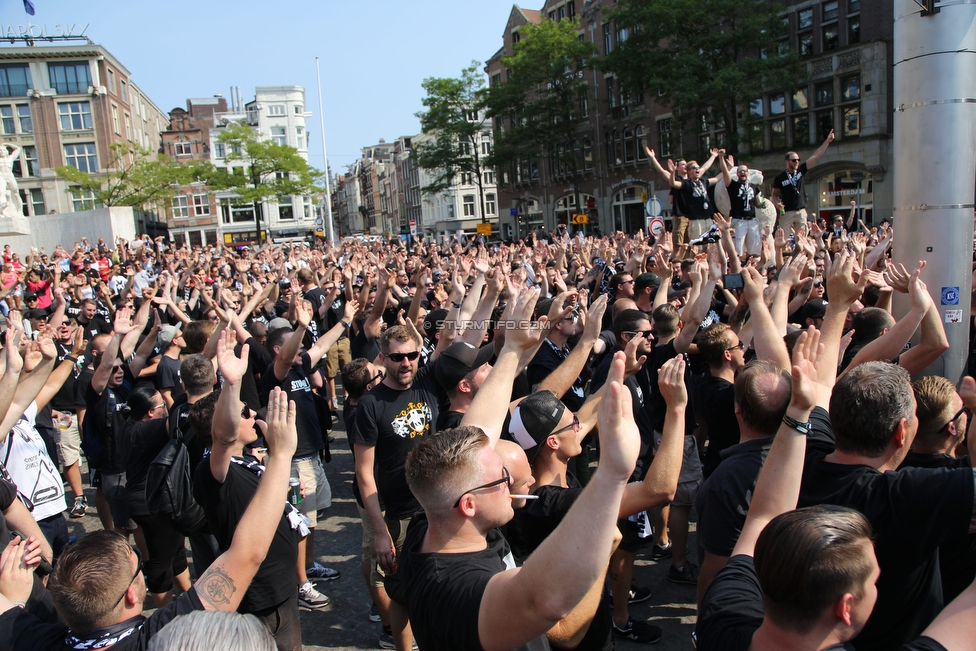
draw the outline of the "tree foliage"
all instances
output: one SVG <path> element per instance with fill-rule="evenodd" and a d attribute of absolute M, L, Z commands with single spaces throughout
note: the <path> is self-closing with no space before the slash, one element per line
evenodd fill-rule
<path fill-rule="evenodd" d="M 424 194 L 436 194 L 446 190 L 456 183 L 459 175 L 467 173 L 478 186 L 482 211 L 484 216 L 483 189 L 483 172 L 487 169 L 481 149 L 481 134 L 489 127 L 483 108 L 482 92 L 484 81 L 479 62 L 473 61 L 471 65 L 463 70 L 460 78 L 426 78 L 421 85 L 428 95 L 422 100 L 426 110 L 417 113 L 423 133 L 429 137 L 415 142 L 412 157 L 419 168 L 426 170 L 432 175 L 432 181 L 420 189 Z"/>
<path fill-rule="evenodd" d="M 212 190 L 232 191 L 236 196 L 234 204 L 256 204 L 268 199 L 310 195 L 323 191 L 316 183 L 322 178 L 322 173 L 309 165 L 307 161 L 299 155 L 295 148 L 259 138 L 256 131 L 242 121 L 230 125 L 217 137 L 217 141 L 226 145 L 227 168 L 215 168 L 207 181 Z"/>
<path fill-rule="evenodd" d="M 804 70 L 795 50 L 787 48 L 788 29 L 781 4 L 764 0 L 621 0 L 608 16 L 615 24 L 618 35 L 617 47 L 601 61 L 601 67 L 619 77 L 621 88 L 652 93 L 660 103 L 670 107 L 683 126 L 697 125 L 703 117 L 726 131 L 730 149 L 735 149 L 739 139 L 739 114 L 747 114 L 748 104 L 770 89 L 780 89 L 790 93 L 804 79 Z M 625 41 L 618 37 L 623 33 L 628 34 Z"/>
<path fill-rule="evenodd" d="M 54 170 L 58 177 L 68 182 L 72 189 L 90 191 L 94 197 L 94 202 L 107 206 L 130 206 L 138 208 L 146 208 L 172 198 L 179 187 L 195 180 L 206 173 L 204 167 L 193 165 L 182 165 L 163 155 L 152 158 L 152 152 L 132 144 L 114 143 L 110 146 L 111 158 L 106 167 L 108 173 L 91 174 L 68 165 L 60 166 Z"/>
<path fill-rule="evenodd" d="M 486 101 L 489 116 L 497 119 L 503 128 L 497 133 L 490 163 L 508 173 L 508 182 L 529 182 L 534 178 L 533 165 L 546 158 L 569 173 L 578 197 L 583 152 L 574 145 L 587 135 L 588 124 L 581 109 L 593 96 L 585 72 L 592 69 L 597 52 L 592 43 L 579 38 L 580 23 L 578 18 L 574 20 L 543 20 L 538 24 L 529 23 L 519 28 L 520 40 L 514 44 L 513 54 L 502 58 L 502 64 L 511 71 L 508 79 L 488 90 Z"/>

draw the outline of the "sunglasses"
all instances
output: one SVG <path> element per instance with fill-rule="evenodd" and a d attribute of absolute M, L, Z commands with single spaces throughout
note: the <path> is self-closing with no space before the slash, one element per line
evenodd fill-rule
<path fill-rule="evenodd" d="M 690 170 L 699 170 L 700 168 L 700 166 L 691 166 L 686 169 Z"/>
<path fill-rule="evenodd" d="M 368 384 L 371 385 L 374 383 L 378 380 L 380 380 L 384 378 L 384 374 L 382 371 L 378 371 L 370 380 Z"/>
<path fill-rule="evenodd" d="M 418 350 L 406 353 L 391 353 L 385 356 L 394 362 L 399 363 L 406 359 L 410 361 L 414 361 L 417 360 L 420 354 Z"/>
<path fill-rule="evenodd" d="M 744 344 L 741 340 L 737 345 L 724 349 L 727 351 L 739 350 L 743 350 L 744 348 Z"/>
<path fill-rule="evenodd" d="M 244 419 L 248 419 L 252 417 L 252 410 L 244 403 L 241 410 L 241 417 Z"/>
<path fill-rule="evenodd" d="M 787 160 L 790 162 L 798 162 L 801 160 L 798 158 L 791 158 Z"/>
<path fill-rule="evenodd" d="M 947 422 L 943 426 L 939 428 L 938 433 L 942 433 L 948 429 L 949 425 L 958 420 L 961 415 L 966 414 L 967 418 L 967 431 L 968 433 L 969 425 L 972 419 L 972 412 L 968 408 L 964 406 Z"/>
<path fill-rule="evenodd" d="M 509 488 L 512 484 L 512 478 L 508 470 L 503 466 L 502 471 L 503 475 L 500 479 L 475 487 L 464 492 L 457 500 L 454 504 L 452 508 L 458 508 L 462 497 L 469 493 L 494 487 L 499 485 L 504 484 Z"/>
<path fill-rule="evenodd" d="M 556 435 L 561 433 L 570 429 L 578 430 L 580 423 L 578 418 L 574 413 L 572 424 L 551 432 L 550 436 Z"/>
<path fill-rule="evenodd" d="M 644 338 L 649 340 L 652 339 L 653 334 L 653 330 L 644 330 L 642 331 L 623 331 L 622 335 L 623 334 L 628 334 L 634 336 L 641 334 L 645 337 Z"/>
<path fill-rule="evenodd" d="M 138 547 L 132 547 L 132 551 L 135 553 L 137 560 L 137 565 L 136 570 L 130 581 L 126 586 L 125 590 L 116 602 L 112 609 L 120 603 L 127 593 L 129 588 L 139 575 L 142 572 L 143 560 L 142 554 Z"/>

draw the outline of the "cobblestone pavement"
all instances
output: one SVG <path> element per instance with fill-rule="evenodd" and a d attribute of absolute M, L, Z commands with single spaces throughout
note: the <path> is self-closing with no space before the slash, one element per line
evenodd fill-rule
<path fill-rule="evenodd" d="M 370 602 L 360 569 L 361 524 L 351 489 L 354 473 L 353 460 L 340 422 L 334 431 L 335 441 L 331 444 L 332 462 L 325 467 L 333 492 L 333 504 L 326 519 L 319 521 L 316 537 L 317 561 L 342 572 L 338 580 L 317 582 L 319 589 L 330 597 L 332 604 L 327 608 L 319 611 L 301 610 L 304 647 L 311 651 L 322 649 L 349 650 L 378 648 L 380 625 L 367 620 Z M 668 560 L 657 562 L 649 560 L 649 552 L 638 556 L 634 576 L 635 584 L 651 588 L 652 596 L 649 601 L 631 606 L 631 617 L 642 619 L 663 628 L 665 634 L 656 648 L 678 651 L 693 651 L 691 636 L 694 627 L 696 590 L 694 586 L 672 584 L 667 580 Z M 76 536 L 101 527 L 92 507 L 85 518 L 68 521 L 70 535 Z M 645 646 L 618 639 L 616 648 L 626 651 L 639 649 Z M 89 504 L 94 504 L 94 491 L 86 486 Z M 694 549 L 695 537 L 692 532 L 689 548 Z"/>

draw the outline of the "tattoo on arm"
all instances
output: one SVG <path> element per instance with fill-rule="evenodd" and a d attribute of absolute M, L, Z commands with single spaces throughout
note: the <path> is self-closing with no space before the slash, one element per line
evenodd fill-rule
<path fill-rule="evenodd" d="M 196 587 L 198 595 L 203 602 L 208 603 L 216 609 L 230 604 L 230 598 L 236 591 L 235 583 L 227 573 L 219 566 L 211 566 L 197 582 Z"/>

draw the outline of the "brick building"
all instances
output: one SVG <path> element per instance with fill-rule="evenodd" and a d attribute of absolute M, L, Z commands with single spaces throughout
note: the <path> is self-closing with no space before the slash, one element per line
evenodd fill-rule
<path fill-rule="evenodd" d="M 885 173 L 891 168 L 892 132 L 892 2 L 888 0 L 785 0 L 785 15 L 790 27 L 785 43 L 799 50 L 809 72 L 810 82 L 790 96 L 774 89 L 741 109 L 741 158 L 764 173 L 768 182 L 785 167 L 783 160 L 787 150 L 797 150 L 804 159 L 820 144 L 833 127 L 838 137 L 819 164 L 807 175 L 808 210 L 828 217 L 832 211 L 848 211 L 851 198 L 858 198 L 862 218 L 869 223 L 890 215 L 893 192 Z M 514 237 L 536 228 L 552 229 L 570 221 L 572 213 L 588 212 L 590 229 L 635 231 L 645 225 L 645 204 L 652 195 L 660 198 L 667 219 L 670 215 L 667 183 L 650 167 L 643 145 L 656 149 L 659 159 L 672 156 L 703 159 L 710 147 L 724 147 L 725 135 L 720 127 L 710 126 L 699 132 L 680 132 L 670 110 L 643 94 L 625 95 L 613 75 L 593 70 L 585 118 L 580 124 L 578 142 L 583 155 L 580 207 L 576 203 L 571 177 L 538 159 L 513 175 L 499 169 L 499 226 L 502 238 Z M 502 48 L 488 59 L 485 69 L 492 86 L 507 79 L 501 58 L 512 53 L 520 26 L 533 22 L 581 17 L 580 37 L 594 43 L 600 56 L 606 55 L 630 34 L 604 17 L 604 8 L 613 8 L 613 0 L 547 0 L 539 11 L 513 7 L 504 30 Z"/>
<path fill-rule="evenodd" d="M 132 80 L 130 71 L 102 46 L 89 42 L 84 44 L 61 44 L 0 47 L 0 127 L 2 143 L 21 148 L 14 166 L 25 216 L 81 211 L 96 207 L 92 194 L 71 190 L 66 182 L 56 176 L 54 169 L 62 165 L 71 165 L 90 173 L 104 173 L 113 160 L 111 145 L 115 143 L 132 144 L 156 152 L 168 119 Z M 165 230 L 154 212 L 136 211 L 136 233 L 165 234 Z"/>

